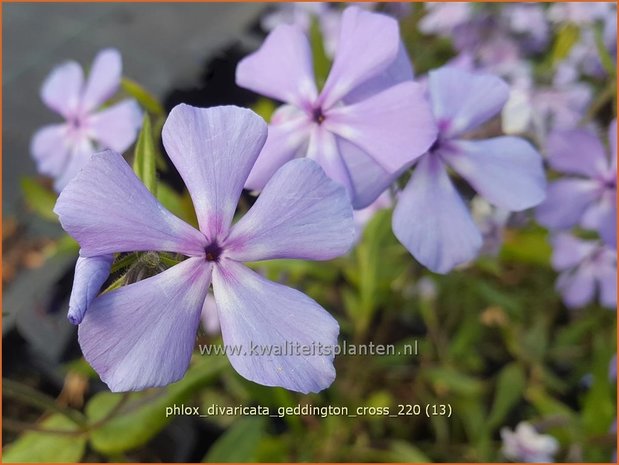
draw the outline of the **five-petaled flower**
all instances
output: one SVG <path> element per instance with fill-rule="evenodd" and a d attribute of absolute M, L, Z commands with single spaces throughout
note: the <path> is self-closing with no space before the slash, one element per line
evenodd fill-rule
<path fill-rule="evenodd" d="M 313 74 L 312 55 L 308 39 L 300 29 L 291 25 L 281 25 L 271 32 L 260 49 L 242 60 L 237 67 L 236 82 L 241 86 L 286 103 L 273 114 L 266 144 L 247 181 L 246 188 L 260 190 L 280 166 L 293 158 L 306 156 L 317 161 L 329 176 L 346 187 L 355 209 L 361 209 L 372 203 L 401 172 L 428 149 L 435 140 L 437 131 L 429 105 L 419 84 L 412 82 L 413 70 L 400 39 L 397 21 L 385 15 L 363 11 L 356 7 L 349 7 L 343 12 L 339 38 L 332 68 L 323 88 L 318 92 Z"/>
<path fill-rule="evenodd" d="M 69 61 L 55 68 L 46 79 L 41 90 L 41 97 L 47 106 L 65 119 L 64 123 L 48 125 L 38 130 L 32 138 L 30 150 L 40 173 L 51 176 L 54 180 L 54 186 L 57 191 L 61 191 L 86 163 L 93 152 L 104 149 L 111 149 L 122 153 L 134 142 L 141 124 L 141 112 L 136 102 L 131 99 L 127 99 L 100 110 L 101 106 L 117 92 L 121 79 L 122 65 L 120 53 L 113 49 L 105 49 L 98 53 L 94 60 L 88 79 L 84 82 L 83 70 L 79 64 L 73 61 Z"/>
<path fill-rule="evenodd" d="M 616 193 L 617 147 L 616 143 L 617 133 L 616 119 L 609 126 L 608 135 L 611 156 L 607 156 L 603 145 L 597 136 L 589 130 L 579 129 L 553 132 L 548 138 L 547 147 L 548 163 L 554 170 L 571 176 L 551 182 L 548 187 L 547 199 L 536 209 L 537 220 L 543 225 L 553 230 L 563 230 L 579 225 L 586 229 L 596 230 L 607 244 L 616 247 L 616 230 L 617 212 Z"/>
<path fill-rule="evenodd" d="M 611 309 L 616 309 L 617 301 L 617 251 L 600 241 L 592 240 L 583 240 L 569 233 L 557 233 L 552 239 L 553 251 L 551 262 L 554 269 L 560 273 L 556 285 L 556 289 L 560 294 L 566 306 L 570 308 L 578 308 L 583 307 L 593 301 L 598 291 L 601 306 Z"/>
<path fill-rule="evenodd" d="M 505 136 L 482 140 L 468 140 L 466 135 L 499 113 L 508 98 L 508 86 L 499 78 L 492 75 L 476 74 L 449 67 L 430 72 L 428 82 L 430 99 L 439 130 L 438 140 L 418 162 L 406 188 L 401 192 L 393 216 L 393 230 L 395 235 L 417 260 L 432 271 L 445 274 L 454 267 L 475 257 L 482 245 L 482 236 L 472 217 L 449 177 L 447 167 L 451 167 L 475 189 L 479 195 L 495 206 L 510 211 L 519 211 L 538 205 L 545 197 L 545 178 L 541 156 L 526 140 L 517 137 Z"/>
<path fill-rule="evenodd" d="M 65 230 L 80 243 L 82 259 L 105 274 L 109 271 L 111 253 L 138 251 L 169 251 L 190 257 L 155 276 L 109 291 L 93 299 L 90 290 L 102 286 L 97 274 L 82 274 L 78 263 L 73 292 L 83 297 L 74 301 L 81 307 L 72 310 L 73 320 L 79 324 L 79 341 L 85 357 L 113 391 L 136 390 L 170 383 L 180 379 L 188 368 L 202 311 L 211 280 L 224 344 L 230 347 L 270 346 L 333 347 L 337 344 L 338 324 L 320 305 L 299 291 L 268 281 L 241 263 L 280 258 L 327 260 L 346 253 L 355 238 L 352 209 L 344 188 L 326 176 L 318 164 L 306 159 L 290 161 L 274 174 L 249 212 L 231 226 L 240 193 L 267 137 L 267 124 L 252 111 L 235 107 L 200 109 L 181 104 L 172 110 L 163 129 L 163 142 L 167 152 L 185 182 L 193 200 L 200 229 L 196 229 L 171 214 L 147 190 L 120 155 L 110 150 L 96 155 L 61 193 L 55 209 Z M 274 355 L 242 353 L 227 353 L 234 368 L 246 378 L 265 385 L 280 386 L 305 393 L 323 390 L 334 381 L 333 351 L 302 351 L 293 353 L 272 351 Z"/>

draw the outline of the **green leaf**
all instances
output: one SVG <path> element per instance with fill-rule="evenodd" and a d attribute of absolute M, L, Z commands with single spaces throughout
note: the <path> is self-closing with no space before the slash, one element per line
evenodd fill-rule
<path fill-rule="evenodd" d="M 259 98 L 257 102 L 252 107 L 253 111 L 263 118 L 266 122 L 270 121 L 271 117 L 275 111 L 277 107 L 275 103 L 271 100 L 266 98 Z"/>
<path fill-rule="evenodd" d="M 156 153 L 151 122 L 148 114 L 145 114 L 142 127 L 138 139 L 136 146 L 133 164 L 133 168 L 136 174 L 142 181 L 151 193 L 157 194 L 156 164 Z"/>
<path fill-rule="evenodd" d="M 425 370 L 424 375 L 435 387 L 439 391 L 448 391 L 458 395 L 467 396 L 473 396 L 481 394 L 483 387 L 480 381 L 473 377 L 458 371 L 454 368 L 448 367 L 430 368 Z"/>
<path fill-rule="evenodd" d="M 614 82 L 616 74 L 616 65 L 611 56 L 605 45 L 602 31 L 601 27 L 595 27 L 594 32 L 595 42 L 600 61 L 603 67 Z"/>
<path fill-rule="evenodd" d="M 53 211 L 57 198 L 57 194 L 53 191 L 48 189 L 32 178 L 25 177 L 21 179 L 21 186 L 25 201 L 28 208 L 35 213 L 45 219 L 56 222 L 58 221 L 58 217 Z"/>
<path fill-rule="evenodd" d="M 331 65 L 331 63 L 325 52 L 322 32 L 318 20 L 313 17 L 310 29 L 310 40 L 314 66 L 314 75 L 319 88 L 321 88 L 324 84 L 328 75 Z"/>
<path fill-rule="evenodd" d="M 500 253 L 500 258 L 505 261 L 510 261 L 542 266 L 549 267 L 552 249 L 547 239 L 547 232 L 541 229 L 536 229 L 516 231 L 518 230 L 510 230 L 506 232 L 505 241 L 502 249 Z"/>
<path fill-rule="evenodd" d="M 514 362 L 502 369 L 497 380 L 493 404 L 488 419 L 488 426 L 491 431 L 497 427 L 502 425 L 504 420 L 510 411 L 519 401 L 523 396 L 526 383 L 525 373 L 521 366 Z"/>
<path fill-rule="evenodd" d="M 613 401 L 616 394 L 615 390 L 611 384 L 608 373 L 610 361 L 615 349 L 608 344 L 609 338 L 604 334 L 596 334 L 594 337 L 594 352 L 591 367 L 591 373 L 592 381 L 591 386 L 584 396 L 582 419 L 583 429 L 589 436 L 602 435 L 609 431 L 612 422 L 616 415 L 614 403 Z"/>
<path fill-rule="evenodd" d="M 143 445 L 164 428 L 167 423 L 172 420 L 173 416 L 166 416 L 166 408 L 184 402 L 196 390 L 213 381 L 218 374 L 228 363 L 225 356 L 196 357 L 196 362 L 182 380 L 163 389 L 153 389 L 148 391 L 130 394 L 129 400 L 120 408 L 118 413 L 91 432 L 91 441 L 93 448 L 104 454 L 117 454 Z M 95 395 L 86 406 L 86 412 L 91 424 L 95 424 L 109 415 L 123 398 L 122 395 L 106 392 Z"/>
<path fill-rule="evenodd" d="M 74 422 L 59 414 L 54 414 L 39 423 L 39 427 L 59 431 L 76 432 L 76 434 L 58 434 L 33 431 L 24 433 L 14 442 L 6 446 L 3 452 L 3 463 L 42 462 L 46 463 L 71 462 L 79 462 L 84 453 L 86 444 L 86 435 L 77 433 L 77 426 Z"/>
<path fill-rule="evenodd" d="M 553 64 L 556 64 L 560 62 L 568 56 L 573 46 L 577 43 L 580 38 L 580 31 L 579 27 L 571 23 L 567 23 L 560 28 L 557 34 L 550 57 Z"/>
<path fill-rule="evenodd" d="M 195 211 L 192 200 L 186 191 L 182 195 L 164 183 L 158 183 L 157 190 L 157 198 L 171 213 L 193 226 L 197 227 L 198 225 Z"/>
<path fill-rule="evenodd" d="M 264 434 L 265 418 L 261 417 L 249 417 L 241 419 L 225 432 L 212 446 L 203 460 L 203 462 L 249 462 L 253 461 L 258 450 L 259 445 Z"/>
<path fill-rule="evenodd" d="M 403 463 L 429 463 L 432 461 L 416 447 L 409 443 L 402 440 L 393 440 L 390 445 L 390 452 L 389 456 L 391 461 Z"/>
<path fill-rule="evenodd" d="M 164 108 L 155 97 L 136 82 L 130 79 L 122 77 L 121 86 L 126 93 L 136 99 L 141 106 L 151 113 L 157 116 L 164 116 L 165 112 Z"/>

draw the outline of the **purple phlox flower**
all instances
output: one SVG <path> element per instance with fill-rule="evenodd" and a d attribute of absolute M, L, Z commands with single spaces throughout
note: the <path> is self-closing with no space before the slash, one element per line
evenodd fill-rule
<path fill-rule="evenodd" d="M 544 140 L 549 132 L 556 129 L 572 129 L 580 123 L 593 97 L 592 89 L 588 83 L 570 81 L 557 83 L 550 87 L 537 87 L 532 80 L 527 78 L 523 71 L 520 79 L 512 80 L 512 86 L 509 99 L 502 112 L 502 126 L 504 131 L 509 134 L 518 134 L 531 130 L 539 140 Z"/>
<path fill-rule="evenodd" d="M 602 306 L 611 309 L 616 308 L 617 296 L 617 254 L 615 249 L 608 246 L 599 241 L 582 240 L 568 233 L 558 233 L 552 239 L 553 250 L 552 261 L 553 268 L 560 272 L 556 285 L 556 289 L 561 295 L 566 306 L 570 308 L 580 308 L 592 302 L 595 298 L 596 290 L 599 291 L 599 299 Z"/>
<path fill-rule="evenodd" d="M 521 138 L 506 136 L 480 140 L 469 140 L 464 136 L 498 114 L 508 98 L 508 85 L 498 77 L 485 74 L 474 74 L 454 68 L 444 67 L 430 73 L 428 85 L 430 98 L 439 129 L 438 141 L 418 162 L 406 187 L 400 194 L 393 216 L 393 231 L 400 241 L 419 262 L 433 271 L 443 273 L 476 257 L 482 245 L 482 235 L 448 175 L 447 167 L 451 168 L 469 183 L 479 195 L 496 207 L 510 211 L 519 211 L 538 205 L 545 196 L 545 179 L 541 157 L 531 144 Z"/>
<path fill-rule="evenodd" d="M 101 272 L 109 269 L 109 254 L 139 251 L 168 251 L 188 256 L 186 260 L 154 276 L 105 293 L 93 299 L 89 288 L 77 331 L 84 356 L 112 391 L 138 390 L 153 386 L 162 386 L 180 379 L 188 368 L 203 308 L 211 280 L 224 344 L 243 348 L 240 353 L 227 354 L 233 367 L 245 378 L 269 386 L 280 386 L 303 393 L 321 391 L 334 381 L 333 351 L 283 351 L 289 343 L 299 347 L 332 347 L 337 344 L 338 324 L 321 306 L 297 290 L 269 281 L 242 263 L 279 258 L 326 260 L 346 253 L 355 238 L 352 211 L 345 189 L 327 177 L 317 163 L 307 159 L 290 161 L 274 174 L 249 212 L 234 224 L 230 225 L 244 184 L 265 141 L 268 126 L 252 111 L 231 106 L 202 109 L 180 104 L 171 111 L 161 134 L 166 151 L 186 184 L 195 206 L 199 230 L 170 214 L 146 188 L 119 154 L 110 150 L 95 155 L 61 193 L 55 208 L 63 228 L 79 242 L 82 256 L 89 263 L 99 259 Z M 95 287 L 101 282 L 76 278 L 76 284 Z M 76 268 L 76 273 L 92 273 L 95 264 Z M 74 293 L 84 295 L 84 290 L 74 289 Z M 255 346 L 271 352 L 256 352 Z"/>
<path fill-rule="evenodd" d="M 518 462 L 520 461 L 530 463 L 546 463 L 554 461 L 554 457 L 559 449 L 559 443 L 555 438 L 549 435 L 541 434 L 528 422 L 520 422 L 512 432 L 508 427 L 501 428 L 501 435 L 503 443 L 501 451 L 505 458 Z"/>
<path fill-rule="evenodd" d="M 392 199 L 389 191 L 385 191 L 371 204 L 363 209 L 354 211 L 354 219 L 356 231 L 356 237 L 358 241 L 361 237 L 365 227 L 369 221 L 373 218 L 376 213 L 380 211 L 392 207 Z"/>
<path fill-rule="evenodd" d="M 533 50 L 540 50 L 548 44 L 550 33 L 550 28 L 546 16 L 545 8 L 539 4 L 533 3 L 526 4 L 522 3 L 507 4 L 501 11 L 504 20 L 508 25 L 511 32 L 525 39 L 531 38 L 529 42 L 524 44 Z"/>
<path fill-rule="evenodd" d="M 536 209 L 537 220 L 543 225 L 553 230 L 564 230 L 579 225 L 586 229 L 596 230 L 607 244 L 616 246 L 616 218 L 617 214 L 616 193 L 616 119 L 610 125 L 608 133 L 610 152 L 609 156 L 602 143 L 594 132 L 584 129 L 576 129 L 568 131 L 554 131 L 548 138 L 546 149 L 548 163 L 552 169 L 567 176 L 549 183 L 547 199 Z"/>
<path fill-rule="evenodd" d="M 429 3 L 425 3 L 426 13 L 419 23 L 419 27 L 421 31 L 427 34 L 435 34 L 445 36 L 451 36 L 457 27 L 466 24 L 473 16 L 473 9 L 471 4 L 467 2 L 433 2 Z"/>
<path fill-rule="evenodd" d="M 201 320 L 202 326 L 204 330 L 207 334 L 212 335 L 219 334 L 221 330 L 220 325 L 217 309 L 215 298 L 211 292 L 209 292 L 206 297 L 204 303 L 201 313 Z"/>
<path fill-rule="evenodd" d="M 280 25 L 268 36 L 260 49 L 242 60 L 237 67 L 236 81 L 241 86 L 286 103 L 278 109 L 271 120 L 267 142 L 247 181 L 246 188 L 260 190 L 281 164 L 296 157 L 306 156 L 318 162 L 329 176 L 347 188 L 355 209 L 365 208 L 378 197 L 402 170 L 430 147 L 436 137 L 436 128 L 429 105 L 419 84 L 412 82 L 413 70 L 399 37 L 398 23 L 391 17 L 350 7 L 343 11 L 338 45 L 331 71 L 322 90 L 318 92 L 313 75 L 310 45 L 302 31 L 294 26 Z"/>
<path fill-rule="evenodd" d="M 90 155 L 96 151 L 104 149 L 111 149 L 122 153 L 134 142 L 141 125 L 141 112 L 136 102 L 130 98 L 101 109 L 105 102 L 117 92 L 121 81 L 122 65 L 120 53 L 113 49 L 105 49 L 98 53 L 93 62 L 88 78 L 85 82 L 81 65 L 73 61 L 69 61 L 57 67 L 48 75 L 41 89 L 41 98 L 48 107 L 63 117 L 66 122 L 46 126 L 38 130 L 32 138 L 30 150 L 40 173 L 51 176 L 54 180 L 54 188 L 60 192 L 64 187 L 88 161 Z"/>
<path fill-rule="evenodd" d="M 557 3 L 550 6 L 547 14 L 550 21 L 554 23 L 572 23 L 580 26 L 591 25 L 597 21 L 604 20 L 609 13 L 610 15 L 612 8 L 612 3 L 608 2 L 563 2 Z"/>
<path fill-rule="evenodd" d="M 583 76 L 588 76 L 598 78 L 602 78 L 608 74 L 602 65 L 596 42 L 594 30 L 590 29 L 584 29 L 580 32 L 579 41 L 574 44 L 566 58 L 558 64 L 554 82 L 576 81 Z M 607 48 L 611 57 L 615 57 L 616 46 L 604 40 L 605 45 Z M 616 11 L 612 17 L 616 20 Z M 614 34 L 616 39 L 616 28 Z M 614 31 L 610 29 L 611 33 Z"/>

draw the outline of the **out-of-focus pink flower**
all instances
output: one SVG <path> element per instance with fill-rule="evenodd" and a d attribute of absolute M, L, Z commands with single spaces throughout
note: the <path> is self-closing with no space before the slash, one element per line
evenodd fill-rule
<path fill-rule="evenodd" d="M 135 140 L 141 124 L 142 116 L 138 104 L 132 99 L 127 99 L 102 109 L 102 105 L 117 92 L 121 81 L 122 65 L 120 53 L 113 49 L 105 49 L 98 53 L 93 62 L 89 77 L 85 82 L 81 66 L 72 60 L 55 68 L 46 79 L 41 90 L 41 96 L 46 105 L 64 118 L 65 122 L 46 126 L 38 130 L 32 138 L 30 149 L 39 172 L 54 178 L 54 186 L 57 191 L 61 191 L 86 163 L 93 152 L 105 149 L 111 149 L 123 153 Z"/>
<path fill-rule="evenodd" d="M 510 460 L 534 463 L 545 463 L 554 461 L 554 457 L 559 449 L 558 441 L 552 436 L 538 433 L 534 427 L 527 422 L 522 422 L 517 425 L 516 430 L 512 431 L 505 427 L 501 429 L 501 436 L 503 441 L 502 452 L 505 457 Z"/>

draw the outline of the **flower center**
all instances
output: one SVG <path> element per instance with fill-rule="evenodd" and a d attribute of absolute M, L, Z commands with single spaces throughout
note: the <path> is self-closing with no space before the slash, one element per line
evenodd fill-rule
<path fill-rule="evenodd" d="M 77 132 L 78 131 L 82 128 L 82 122 L 80 118 L 78 117 L 74 117 L 69 120 L 69 125 L 73 131 Z"/>
<path fill-rule="evenodd" d="M 312 120 L 316 123 L 320 125 L 325 120 L 325 116 L 323 113 L 322 108 L 318 107 L 312 110 Z"/>
<path fill-rule="evenodd" d="M 222 249 L 217 242 L 213 242 L 205 247 L 205 257 L 206 261 L 213 262 L 218 262 L 223 250 Z"/>

